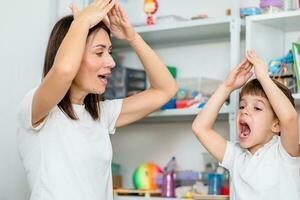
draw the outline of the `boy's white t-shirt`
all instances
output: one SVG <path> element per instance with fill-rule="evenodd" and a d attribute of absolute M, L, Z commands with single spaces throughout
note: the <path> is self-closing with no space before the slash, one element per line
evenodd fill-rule
<path fill-rule="evenodd" d="M 93 120 L 89 113 L 85 109 L 83 105 L 73 105 L 73 109 L 80 120 L 72 120 L 57 107 L 52 109 L 42 124 L 34 129 L 31 124 L 31 108 L 33 96 L 35 90 L 31 90 L 25 97 L 19 107 L 18 134 L 18 141 L 19 149 L 22 161 L 25 168 L 31 191 L 30 200 L 113 200 L 111 167 L 112 157 L 112 149 L 109 134 L 113 134 L 115 130 L 115 124 L 121 110 L 122 104 L 122 99 L 100 102 L 100 120 Z"/>
<path fill-rule="evenodd" d="M 227 142 L 227 145 L 222 164 L 221 165 L 229 170 L 231 179 L 230 190 L 230 199 L 233 200 L 300 200 L 300 157 L 291 157 L 286 151 L 282 145 L 279 136 L 274 136 L 270 141 L 261 148 L 253 155 L 248 151 L 242 148 L 237 144 Z"/>

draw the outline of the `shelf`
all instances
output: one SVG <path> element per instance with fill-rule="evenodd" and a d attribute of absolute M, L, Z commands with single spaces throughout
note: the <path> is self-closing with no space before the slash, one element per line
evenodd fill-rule
<path fill-rule="evenodd" d="M 114 200 L 188 200 L 185 198 L 172 198 L 154 197 L 143 197 L 125 196 L 116 196 L 115 195 Z M 207 200 L 220 200 L 229 199 L 229 197 L 228 196 L 216 195 L 217 196 L 211 195 L 205 195 L 201 196 L 198 196 L 195 198 L 192 199 Z"/>
<path fill-rule="evenodd" d="M 295 104 L 296 106 L 300 106 L 300 94 L 298 93 L 296 94 L 292 94 L 292 95 L 294 98 Z"/>
<path fill-rule="evenodd" d="M 186 200 L 188 199 L 178 198 L 170 198 L 154 197 L 142 197 L 126 196 L 118 196 L 114 197 L 114 200 Z"/>
<path fill-rule="evenodd" d="M 196 108 L 187 108 L 183 109 L 169 109 L 161 111 L 157 111 L 151 114 L 146 118 L 140 121 L 141 122 L 149 122 L 149 123 L 153 122 L 157 123 L 162 122 L 186 122 L 188 121 L 192 122 L 192 121 L 201 110 L 202 109 Z M 221 109 L 218 116 L 218 120 L 224 120 L 228 119 L 229 109 L 229 107 L 230 106 L 226 105 L 221 108 Z"/>
<path fill-rule="evenodd" d="M 249 22 L 251 21 L 257 23 L 268 26 L 273 28 L 282 30 L 286 32 L 300 31 L 300 11 L 290 11 L 288 12 L 284 12 L 272 14 L 258 15 L 254 16 L 250 16 L 246 18 L 246 21 Z"/>
<path fill-rule="evenodd" d="M 273 59 L 281 57 L 287 53 L 292 46 L 292 42 L 299 40 L 300 24 L 300 11 L 291 11 L 287 12 L 284 12 L 273 14 L 260 15 L 247 17 L 246 20 L 246 49 L 254 49 L 261 58 L 267 62 Z"/>
<path fill-rule="evenodd" d="M 198 41 L 211 39 L 216 38 L 230 38 L 230 27 L 231 17 L 224 17 L 220 18 L 214 18 L 193 20 L 177 22 L 171 23 L 159 24 L 151 26 L 147 26 L 137 27 L 135 29 L 143 38 L 146 42 L 152 45 L 165 45 L 176 44 L 184 42 L 185 43 L 189 41 Z M 112 43 L 116 49 L 127 48 L 128 44 L 120 40 L 112 39 Z"/>

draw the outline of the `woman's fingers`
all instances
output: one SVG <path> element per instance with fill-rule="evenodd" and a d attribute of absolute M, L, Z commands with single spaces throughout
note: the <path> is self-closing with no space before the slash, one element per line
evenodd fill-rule
<path fill-rule="evenodd" d="M 78 16 L 79 12 L 77 5 L 74 3 L 73 3 L 69 6 L 72 12 L 74 18 L 76 18 Z"/>
<path fill-rule="evenodd" d="M 110 11 L 112 16 L 117 16 L 116 11 L 116 3 L 114 6 Z"/>
<path fill-rule="evenodd" d="M 117 1 L 114 8 L 115 11 L 114 14 L 119 20 L 120 21 L 122 19 L 120 11 L 120 5 Z"/>
<path fill-rule="evenodd" d="M 110 3 L 104 5 L 106 6 L 102 7 L 104 8 L 104 12 L 107 13 L 113 8 L 114 5 L 115 7 L 115 0 L 104 0 L 109 2 Z"/>
<path fill-rule="evenodd" d="M 109 29 L 110 27 L 110 22 L 108 16 L 107 15 L 103 18 L 103 22 Z"/>
<path fill-rule="evenodd" d="M 94 1 L 95 5 L 101 6 L 102 8 L 105 7 L 109 2 L 110 4 L 110 0 L 96 0 Z"/>
<path fill-rule="evenodd" d="M 127 17 L 123 8 L 119 3 L 119 7 L 118 5 L 119 9 L 120 16 L 122 20 L 123 21 L 127 21 Z"/>

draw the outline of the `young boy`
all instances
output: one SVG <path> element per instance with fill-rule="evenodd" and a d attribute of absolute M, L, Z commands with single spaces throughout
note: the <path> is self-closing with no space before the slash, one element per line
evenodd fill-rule
<path fill-rule="evenodd" d="M 300 200 L 300 155 L 298 146 L 299 140 L 297 118 L 297 113 L 294 107 L 294 102 L 290 92 L 285 86 L 276 81 L 273 81 L 268 75 L 267 66 L 262 60 L 258 58 L 254 51 L 251 50 L 247 52 L 245 60 L 233 69 L 223 84 L 219 87 L 203 109 L 194 120 L 192 129 L 201 143 L 221 164 L 221 165 L 229 170 L 231 177 L 231 183 L 230 192 L 231 200 Z M 257 79 L 252 80 L 243 87 L 240 94 L 239 109 L 236 122 L 239 145 L 227 141 L 216 132 L 213 127 L 219 111 L 225 101 L 233 90 L 240 88 L 249 80 L 252 75 L 251 68 L 253 68 Z"/>

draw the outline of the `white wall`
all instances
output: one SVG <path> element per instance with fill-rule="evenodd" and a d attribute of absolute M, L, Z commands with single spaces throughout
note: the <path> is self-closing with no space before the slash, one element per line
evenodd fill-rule
<path fill-rule="evenodd" d="M 27 199 L 28 193 L 28 188 L 24 171 L 18 155 L 16 141 L 16 108 L 21 99 L 28 90 L 39 83 L 41 76 L 43 59 L 48 37 L 55 15 L 53 0 L 29 0 L 25 1 L 1 1 L 0 12 L 0 56 L 1 60 L 0 75 L 0 89 L 1 93 L 0 114 L 0 178 L 0 200 L 23 200 Z"/>

